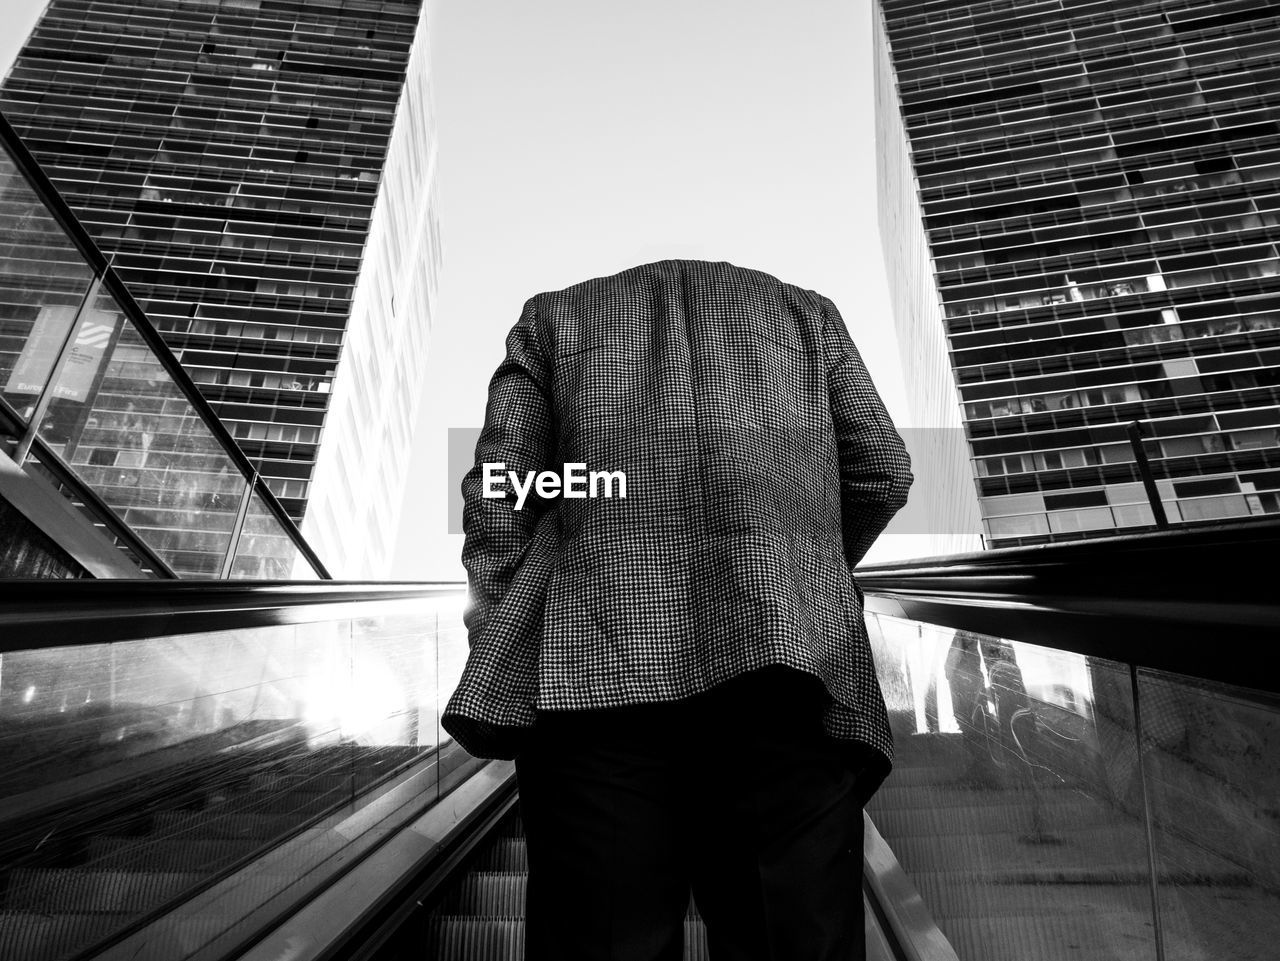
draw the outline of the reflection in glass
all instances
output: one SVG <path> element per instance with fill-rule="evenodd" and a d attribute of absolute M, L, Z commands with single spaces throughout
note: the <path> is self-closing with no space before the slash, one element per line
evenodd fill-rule
<path fill-rule="evenodd" d="M 23 417 L 29 417 L 44 387 L 78 307 L 92 280 L 92 271 L 7 155 L 0 151 L 0 393 Z"/>
<path fill-rule="evenodd" d="M 451 693 L 437 667 L 441 639 L 460 628 L 461 597 L 445 596 L 400 606 L 398 614 L 4 654 L 0 672 L 0 761 L 7 776 L 0 782 L 0 869 L 8 879 L 0 922 L 0 957 L 60 959 L 87 949 L 140 916 L 186 896 L 260 855 L 275 858 L 269 870 L 247 872 L 254 906 L 293 890 L 309 873 L 344 863 L 352 844 L 368 841 L 352 824 L 385 830 L 412 817 L 439 796 L 441 778 L 475 762 L 438 736 L 437 711 Z M 194 900 L 187 926 L 215 938 L 242 923 L 243 913 L 202 907 Z M 164 957 L 185 957 L 194 944 Z"/>
<path fill-rule="evenodd" d="M 1129 780 L 1108 778 L 1106 759 L 1133 755 L 1134 726 L 1127 671 L 1122 665 L 1014 642 L 882 616 L 868 617 L 879 674 L 895 734 L 896 768 L 867 809 L 961 960 L 976 961 L 1076 958 L 1156 959 L 1142 807 L 1133 807 Z"/>
<path fill-rule="evenodd" d="M 40 427 L 40 436 L 181 576 L 219 577 L 246 480 L 237 465 L 109 293 L 103 291 L 87 311 L 76 334 L 77 351 L 54 384 L 54 397 Z"/>
<path fill-rule="evenodd" d="M 880 680 L 890 712 L 897 754 L 894 771 L 867 809 L 960 958 L 970 961 L 1074 958 L 1155 959 L 1157 937 L 1165 959 L 1271 959 L 1280 940 L 1280 761 L 1280 697 L 1139 669 L 1111 661 L 883 616 L 868 617 Z"/>
<path fill-rule="evenodd" d="M 236 578 L 292 580 L 315 579 L 317 575 L 277 517 L 267 506 L 255 490 L 251 496 L 242 531 L 238 542 L 230 576 Z"/>
<path fill-rule="evenodd" d="M 1167 943 L 1177 946 L 1183 956 L 1273 959 L 1280 940 L 1280 741 L 1280 697 L 1144 670 L 1138 674 L 1142 734 L 1140 748 L 1148 782 L 1155 830 L 1161 912 Z"/>

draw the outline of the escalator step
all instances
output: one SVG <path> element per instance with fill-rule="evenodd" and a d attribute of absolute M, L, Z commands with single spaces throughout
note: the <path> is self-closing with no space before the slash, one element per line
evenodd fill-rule
<path fill-rule="evenodd" d="M 524 912 L 527 875 L 521 873 L 486 871 L 477 871 L 464 876 L 459 884 L 449 892 L 442 902 L 440 910 L 444 915 L 523 918 Z"/>
<path fill-rule="evenodd" d="M 11 872 L 5 894 L 4 911 L 58 915 L 65 914 L 137 914 L 152 910 L 177 896 L 182 895 L 208 878 L 206 873 L 125 871 L 72 869 L 39 869 L 21 868 Z M 262 901 L 277 893 L 288 878 L 278 873 L 255 873 L 249 872 L 236 885 L 246 898 Z"/>
<path fill-rule="evenodd" d="M 69 955 L 77 949 L 100 940 L 122 926 L 126 922 L 120 916 L 111 914 L 67 914 L 53 916 L 43 913 L 0 911 L 0 958 L 28 961 L 49 961 Z"/>
<path fill-rule="evenodd" d="M 156 815 L 153 833 L 157 838 L 269 838 L 279 836 L 296 827 L 299 822 L 299 817 L 283 814 L 223 812 L 216 808 L 200 812 L 161 812 Z"/>
<path fill-rule="evenodd" d="M 527 872 L 528 866 L 526 843 L 524 837 L 500 837 L 486 850 L 479 855 L 474 865 L 475 870 L 506 872 Z"/>
<path fill-rule="evenodd" d="M 249 780 L 248 785 L 250 792 L 297 792 L 320 793 L 344 791 L 350 792 L 355 781 L 353 775 L 348 772 L 326 772 L 315 773 L 295 773 L 275 772 L 254 774 Z"/>
<path fill-rule="evenodd" d="M 442 914 L 431 917 L 428 926 L 428 957 L 434 961 L 522 961 L 524 954 L 524 922 L 522 918 L 473 918 Z M 685 936 L 684 961 L 709 961 L 704 927 L 700 921 L 687 919 L 685 923 Z"/>
<path fill-rule="evenodd" d="M 259 792 L 250 793 L 230 798 L 216 805 L 217 813 L 273 814 L 284 814 L 293 815 L 295 821 L 307 818 L 337 804 L 348 803 L 352 796 L 349 788 L 341 790 L 324 792 L 295 791 L 275 793 Z M 211 807 L 205 811 L 213 814 L 215 807 Z"/>
<path fill-rule="evenodd" d="M 64 914 L 56 916 L 14 912 L 0 912 L 0 957 L 8 961 L 58 961 L 84 951 L 128 924 L 130 916 L 118 914 Z M 151 942 L 152 953 L 148 957 L 165 959 L 186 957 L 234 924 L 233 919 L 215 917 L 162 921 L 163 934 L 159 929 Z"/>
<path fill-rule="evenodd" d="M 700 919 L 685 918 L 685 936 L 684 961 L 709 961 L 710 957 L 707 946 L 705 926 Z"/>
<path fill-rule="evenodd" d="M 474 918 L 435 914 L 429 921 L 427 935 L 428 957 L 437 961 L 524 961 L 524 922 L 522 918 Z"/>
<path fill-rule="evenodd" d="M 148 910 L 201 881 L 205 875 L 197 873 L 161 873 L 21 868 L 11 872 L 4 905 L 7 910 L 57 914 L 78 913 L 138 912 Z"/>
<path fill-rule="evenodd" d="M 484 871 L 473 871 L 465 876 L 444 898 L 439 909 L 445 915 L 474 917 L 523 918 L 525 911 L 525 900 L 527 887 L 527 875 L 523 873 Z M 691 920 L 701 920 L 695 905 L 691 898 L 686 916 Z"/>
<path fill-rule="evenodd" d="M 497 837 L 520 838 L 524 837 L 524 830 L 522 817 L 518 811 L 510 814 L 506 817 L 498 827 L 494 836 Z"/>
<path fill-rule="evenodd" d="M 260 850 L 263 842 L 258 839 L 226 838 L 211 840 L 192 838 L 187 839 L 159 840 L 110 837 L 96 837 L 89 840 L 87 849 L 88 861 L 79 867 L 93 870 L 172 871 L 184 869 L 194 864 L 206 869 L 213 869 L 240 859 Z"/>

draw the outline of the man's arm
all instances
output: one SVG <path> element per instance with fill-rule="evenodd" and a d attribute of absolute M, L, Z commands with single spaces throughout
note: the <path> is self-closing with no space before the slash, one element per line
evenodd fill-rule
<path fill-rule="evenodd" d="M 551 396 L 552 371 L 549 351 L 540 340 L 535 302 L 530 298 L 506 340 L 506 356 L 490 381 L 484 426 L 477 443 L 474 465 L 462 480 L 464 545 L 461 559 L 469 578 L 470 602 L 463 618 L 471 639 L 482 633 L 491 613 L 507 593 L 545 510 L 545 505 L 532 495 L 519 511 L 506 471 L 515 471 L 522 480 L 529 471 L 539 472 L 549 468 L 555 442 Z M 504 479 L 497 487 L 507 495 L 499 498 L 484 498 L 484 463 L 505 463 L 496 473 Z"/>
<path fill-rule="evenodd" d="M 850 567 L 857 564 L 905 501 L 912 481 L 910 457 L 890 418 L 835 305 L 824 296 L 823 338 L 826 349 L 829 399 L 838 452 L 844 551 Z"/>

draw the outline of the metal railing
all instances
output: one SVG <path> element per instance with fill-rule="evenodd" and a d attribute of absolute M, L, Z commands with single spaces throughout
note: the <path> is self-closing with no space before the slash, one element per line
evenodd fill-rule
<path fill-rule="evenodd" d="M 948 628 L 1010 638 L 1089 656 L 1098 656 L 1216 681 L 1280 693 L 1280 679 L 1267 666 L 1280 636 L 1280 597 L 1276 593 L 1270 560 L 1280 548 L 1280 520 L 1257 520 L 1037 546 L 1001 549 L 955 556 L 861 566 L 855 572 L 869 612 L 909 618 Z M 1206 640 L 1228 633 L 1232 640 L 1231 657 L 1209 657 Z"/>

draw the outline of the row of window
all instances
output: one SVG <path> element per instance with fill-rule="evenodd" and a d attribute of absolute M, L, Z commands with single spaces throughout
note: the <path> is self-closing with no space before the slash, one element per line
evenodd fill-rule
<path fill-rule="evenodd" d="M 1123 293 L 1133 293 L 1134 281 L 1162 274 L 1174 274 L 1196 268 L 1213 268 L 1274 259 L 1278 256 L 1276 247 L 1269 243 L 1270 232 L 1253 235 L 1210 233 L 1212 243 L 1175 241 L 1162 244 L 1113 245 L 1110 250 L 1091 250 L 1016 264 L 1001 264 L 985 270 L 971 270 L 939 280 L 940 291 L 946 301 L 971 300 L 979 296 L 1044 291 L 1061 299 L 1045 300 L 1041 304 L 1075 302 L 1117 295 L 1114 286 L 1124 283 L 1129 288 Z"/>
<path fill-rule="evenodd" d="M 331 379 L 326 377 L 311 377 L 288 373 L 274 373 L 244 370 L 233 370 L 218 368 L 190 367 L 189 372 L 193 380 L 198 384 L 310 392 L 328 394 L 331 387 Z"/>
<path fill-rule="evenodd" d="M 233 117 L 241 113 L 257 117 L 301 111 L 308 115 L 319 112 L 329 116 L 368 120 L 373 123 L 384 122 L 393 99 L 383 94 L 364 96 L 359 92 L 336 87 L 297 84 L 281 79 L 262 89 L 229 91 L 220 99 L 194 100 L 185 96 L 186 73 L 172 70 L 173 78 L 165 82 L 142 81 L 136 71 L 92 69 L 84 65 L 54 68 L 20 59 L 14 66 L 4 84 L 6 95 L 14 102 L 39 106 L 47 100 L 64 103 L 117 103 L 132 114 L 169 113 L 197 118 L 212 110 Z M 148 78 L 157 72 L 149 69 Z"/>
<path fill-rule="evenodd" d="M 1103 234 L 1093 239 L 1028 248 L 1020 252 L 1022 259 L 1015 261 L 993 256 L 990 261 L 982 251 L 945 257 L 935 262 L 940 287 L 945 289 L 969 281 L 1014 276 L 1030 276 L 1070 270 L 1078 265 L 1085 268 L 1149 256 L 1153 245 L 1176 252 L 1205 249 L 1204 239 L 1233 235 L 1233 243 L 1246 243 L 1244 235 L 1280 226 L 1280 213 L 1250 211 L 1251 204 L 1247 199 L 1224 205 L 1220 204 L 1203 219 L 1185 220 L 1192 213 L 1190 209 L 1177 212 L 1178 221 L 1169 226 L 1157 226 L 1147 217 L 1145 228 L 1128 235 L 1119 236 Z M 1241 211 L 1234 216 L 1218 216 L 1227 205 Z"/>
<path fill-rule="evenodd" d="M 1081 332 L 1079 325 L 1061 325 L 1063 332 L 1050 325 L 1042 329 L 1040 339 L 960 349 L 953 343 L 953 362 L 959 382 L 963 385 L 1077 371 L 1094 371 L 1134 362 L 1141 356 L 1143 360 L 1152 361 L 1184 356 L 1189 352 L 1200 358 L 1232 353 L 1248 347 L 1274 346 L 1276 337 L 1240 337 L 1241 334 L 1259 334 L 1280 329 L 1280 315 L 1269 314 L 1215 319 L 1201 322 L 1168 322 L 1155 326 L 1145 326 L 1115 330 L 1114 318 L 1100 318 L 1099 331 L 1107 331 L 1090 336 Z M 1191 344 L 1166 351 L 1131 352 L 1128 348 L 1166 344 L 1183 344 L 1189 340 Z M 1138 317 L 1120 319 L 1148 323 L 1147 319 Z M 1173 308 L 1159 313 L 1176 317 Z"/>
<path fill-rule="evenodd" d="M 1026 539 L 1047 540 L 1054 534 L 1094 532 L 1155 525 L 1154 513 L 1148 505 L 1130 505 L 1122 507 L 1090 508 L 984 520 L 986 535 L 992 548 L 1032 542 Z M 1280 495 L 1268 493 L 1257 495 L 1238 495 L 1163 503 L 1166 516 L 1171 523 L 1222 520 L 1280 514 Z"/>
<path fill-rule="evenodd" d="M 1239 70 L 1242 63 L 1257 59 L 1263 67 L 1273 62 L 1280 45 L 1280 32 L 1273 31 L 1255 38 L 1242 36 L 1182 44 L 1144 52 L 1149 59 L 1139 70 L 1132 65 L 1121 65 L 1101 71 L 1089 71 L 1079 57 L 1048 58 L 946 78 L 944 87 L 939 80 L 898 84 L 909 128 L 924 120 L 935 121 L 934 114 L 948 119 L 989 114 L 998 101 L 1006 109 L 1045 102 L 1053 92 L 1092 85 L 1126 87 L 1137 89 L 1175 77 L 1189 76 L 1192 71 L 1208 73 L 1219 67 L 1229 71 Z M 1004 76 L 1015 77 L 1018 83 L 997 83 Z"/>
<path fill-rule="evenodd" d="M 1245 355 L 1232 362 L 1242 364 L 1242 369 L 1197 374 L 1195 359 L 1168 360 L 1159 365 L 1101 372 L 1101 377 L 1133 375 L 1149 369 L 1162 370 L 1166 379 L 1156 379 L 1112 386 L 1051 392 L 968 402 L 965 406 L 967 417 L 972 420 L 1165 399 L 1275 386 L 1280 384 L 1280 365 L 1268 365 L 1256 355 Z M 1035 390 L 1031 377 L 991 385 L 990 392 L 1014 390 Z M 1069 375 L 1051 375 L 1044 380 L 1072 379 Z M 962 393 L 977 393 L 977 387 L 964 387 Z"/>
<path fill-rule="evenodd" d="M 258 0 L 186 0 L 182 3 L 168 3 L 141 8 L 125 0 L 64 0 L 59 3 L 59 11 L 68 15 L 79 14 L 86 22 L 97 16 L 108 22 L 123 23 L 137 17 L 146 19 L 148 9 L 158 10 L 167 20 L 171 15 L 176 22 L 204 26 L 215 16 L 219 22 L 232 21 L 255 25 L 261 17 L 236 12 L 240 10 L 259 12 L 262 5 Z M 266 11 L 286 22 L 292 21 L 299 24 L 318 24 L 346 21 L 348 28 L 370 27 L 381 21 L 411 23 L 421 0 L 391 0 L 387 3 L 376 0 L 309 0 L 305 2 L 287 3 L 282 0 L 269 0 Z"/>
<path fill-rule="evenodd" d="M 86 55 L 100 57 L 116 63 L 138 63 L 145 66 L 159 62 L 167 64 L 214 63 L 231 66 L 241 64 L 275 70 L 281 61 L 291 55 L 307 58 L 328 56 L 341 60 L 354 60 L 387 66 L 398 63 L 402 69 L 406 54 L 404 45 L 380 45 L 377 58 L 372 45 L 363 41 L 338 47 L 330 40 L 307 44 L 288 39 L 277 45 L 237 46 L 246 39 L 266 39 L 261 37 L 229 37 L 230 42 L 219 43 L 176 35 L 172 31 L 136 32 L 85 30 L 72 25 L 61 26 L 54 18 L 42 23 L 28 45 L 27 55 L 46 52 L 73 51 L 77 57 Z"/>
<path fill-rule="evenodd" d="M 133 100 L 121 101 L 96 98 L 88 100 L 59 93 L 32 98 L 23 91 L 5 90 L 14 113 L 33 114 L 56 126 L 70 125 L 79 130 L 112 130 L 127 122 L 134 131 L 156 130 L 157 136 L 170 129 L 197 130 L 213 126 L 229 138 L 246 138 L 259 135 L 294 141 L 295 148 L 318 137 L 340 141 L 347 148 L 385 143 L 390 131 L 390 110 L 384 120 L 356 114 L 353 110 L 289 110 L 286 105 L 272 105 L 272 109 L 247 110 L 237 105 L 205 106 L 178 101 L 163 103 Z"/>
<path fill-rule="evenodd" d="M 989 168 L 971 168 L 963 178 L 950 174 L 935 179 L 945 183 L 921 189 L 921 201 L 928 209 L 951 210 L 1007 203 L 1020 197 L 1081 196 L 1101 188 L 1130 186 L 1134 197 L 1140 199 L 1186 192 L 1240 181 L 1228 179 L 1214 183 L 1209 175 L 1226 172 L 1235 167 L 1242 169 L 1268 165 L 1276 159 L 1275 151 L 1246 151 L 1235 149 L 1231 154 L 1209 159 L 1195 156 L 1162 160 L 1110 157 L 1103 151 L 1103 161 L 1068 166 L 1033 164 L 1015 167 L 1008 171 L 993 171 Z"/>
<path fill-rule="evenodd" d="M 1136 459 L 1130 444 L 1109 444 L 1097 446 L 980 458 L 975 459 L 978 477 L 1013 475 L 1132 462 Z M 1145 446 L 1146 455 L 1153 460 L 1168 459 L 1236 451 L 1280 448 L 1280 428 L 1266 427 L 1224 433 L 1149 440 Z"/>
<path fill-rule="evenodd" d="M 953 118 L 940 117 L 910 125 L 924 152 L 992 141 L 998 150 L 1006 140 L 1026 140 L 1028 134 L 1054 129 L 1048 124 L 1056 123 L 1059 129 L 1058 141 L 1090 136 L 1085 128 L 1094 123 L 1105 123 L 1117 131 L 1188 119 L 1207 112 L 1228 115 L 1250 106 L 1264 107 L 1270 100 L 1270 83 L 1260 84 L 1257 73 L 1230 72 L 1213 76 L 1162 78 L 1160 82 L 1112 92 L 1090 85 L 1067 91 L 1055 102 L 1011 107 L 997 101 L 990 114 Z"/>
<path fill-rule="evenodd" d="M 918 169 L 923 177 L 959 169 L 1005 164 L 1022 163 L 1039 158 L 1066 155 L 1059 163 L 1077 164 L 1105 159 L 1107 155 L 1097 151 L 1119 148 L 1126 154 L 1134 153 L 1133 145 L 1155 138 L 1163 128 L 1173 128 L 1188 132 L 1197 123 L 1203 125 L 1203 118 L 1193 119 L 1176 116 L 1168 122 L 1151 125 L 1151 119 L 1117 117 L 1108 126 L 1116 135 L 1115 139 L 1106 138 L 1107 129 L 1091 133 L 1083 129 L 1045 130 L 1023 133 L 1008 139 L 993 138 L 979 140 L 976 145 L 942 137 L 924 146 L 914 154 Z M 1052 108 L 1048 94 L 1022 100 L 1005 101 L 1002 110 L 1018 111 L 1039 106 Z M 989 109 L 985 111 L 952 112 L 941 116 L 955 123 L 967 117 L 990 122 Z M 1079 96 L 1082 91 L 1098 92 L 1096 86 L 1089 86 L 1082 77 L 1063 87 L 1064 95 Z M 1228 75 L 1233 81 L 1243 76 L 1244 65 L 1236 63 Z M 1228 100 L 1220 109 L 1235 108 L 1235 100 Z M 1262 62 L 1251 65 L 1255 69 L 1265 69 L 1269 64 Z M 1235 139 L 1241 139 L 1248 131 L 1235 134 Z M 1170 78 L 1157 78 L 1162 84 Z M 911 123 L 909 127 L 914 130 L 917 124 Z M 1046 146 L 1055 148 L 1046 152 Z"/>
<path fill-rule="evenodd" d="M 1158 291 L 1280 276 L 1280 258 L 1272 257 L 1265 260 L 1216 268 L 1151 274 L 1144 277 L 1085 287 L 1070 285 L 1064 290 L 1045 292 L 1041 291 L 1000 298 L 987 298 L 944 305 L 945 317 L 950 318 L 986 314 L 998 311 L 1015 311 L 1075 302 L 1124 297 Z M 1132 265 L 1119 265 L 1118 269 L 1126 269 Z"/>
<path fill-rule="evenodd" d="M 879 0 L 897 37 L 914 38 L 920 46 L 932 43 L 977 42 L 987 44 L 1024 43 L 1067 22 L 1086 37 L 1099 36 L 1104 38 L 1136 21 L 1146 21 L 1154 16 L 1167 17 L 1171 12 L 1204 6 L 1204 0 L 1130 0 L 1122 8 L 1107 0 L 1071 3 L 1068 7 L 1055 0 L 990 0 L 984 3 L 958 5 L 946 2 L 922 2 L 918 0 Z"/>
<path fill-rule="evenodd" d="M 233 435 L 238 439 L 274 441 L 284 443 L 319 444 L 320 428 L 288 424 L 270 423 L 235 422 L 230 425 Z"/>
<path fill-rule="evenodd" d="M 358 265 L 360 249 L 351 250 L 348 245 L 329 245 L 323 243 L 264 237 L 178 231 L 167 237 L 167 232 L 153 231 L 140 232 L 129 228 L 114 246 L 116 252 L 143 255 L 156 261 L 175 262 L 216 259 L 228 263 L 274 264 L 286 269 L 304 271 L 309 275 L 319 271 L 329 274 L 344 268 L 353 269 Z"/>
<path fill-rule="evenodd" d="M 299 327 L 194 319 L 181 323 L 166 324 L 167 332 L 197 334 L 248 340 L 273 340 L 294 343 L 325 344 L 337 346 L 343 342 L 343 331 L 318 328 Z"/>
<path fill-rule="evenodd" d="M 935 213 L 926 205 L 925 226 L 932 232 L 939 232 L 939 240 L 949 239 L 945 232 L 963 227 L 971 230 L 974 222 L 983 222 L 983 233 L 1000 232 L 1001 224 L 1024 230 L 1034 222 L 1049 217 L 1060 222 L 1084 218 L 1105 219 L 1113 213 L 1136 213 L 1141 212 L 1121 205 L 1133 205 L 1160 197 L 1175 198 L 1193 203 L 1205 203 L 1245 191 L 1226 189 L 1268 183 L 1280 178 L 1277 163 L 1211 175 L 1202 175 L 1193 180 L 1163 183 L 1139 187 L 1127 186 L 1042 197 L 1029 196 L 994 207 L 960 207 L 949 213 Z M 1107 209 L 1120 206 L 1117 212 Z"/>
<path fill-rule="evenodd" d="M 185 43 L 198 49 L 205 37 L 250 38 L 260 41 L 278 36 L 281 43 L 320 47 L 331 46 L 335 40 L 348 40 L 397 50 L 403 42 L 387 38 L 382 31 L 333 22 L 304 22 L 293 19 L 272 19 L 266 16 L 239 17 L 223 12 L 215 20 L 208 15 L 192 18 L 180 7 L 156 16 L 148 15 L 147 9 L 131 4 L 121 4 L 111 12 L 97 11 L 100 19 L 81 19 L 68 15 L 81 12 L 63 3 L 46 20 L 47 25 L 72 24 L 77 35 L 95 33 L 109 36 L 156 37 L 170 43 Z"/>
<path fill-rule="evenodd" d="M 1220 50 L 1224 40 L 1238 47 L 1268 42 L 1277 34 L 1276 14 L 1272 14 L 1270 23 L 1249 23 L 1226 35 L 1195 38 L 1166 24 L 1154 24 L 1138 31 L 1113 33 L 1111 45 L 1079 45 L 1069 25 L 1056 33 L 1043 35 L 1035 45 L 1019 44 L 1002 51 L 986 47 L 952 50 L 939 57 L 936 48 L 913 47 L 897 62 L 901 89 L 907 94 L 941 84 L 960 86 L 1005 75 L 1027 73 L 1030 66 L 1041 72 L 1057 66 L 1080 68 L 1093 77 L 1140 76 L 1159 71 L 1170 61 L 1194 60 Z"/>
<path fill-rule="evenodd" d="M 1151 226 L 1167 226 L 1198 218 L 1203 210 L 1207 215 L 1236 212 L 1231 205 L 1245 205 L 1249 212 L 1269 213 L 1280 209 L 1280 198 L 1266 181 L 1251 181 L 1215 196 L 1202 193 L 1146 203 L 1140 210 L 1136 207 L 1086 210 L 1082 208 L 1044 213 L 1029 212 L 1025 218 L 969 224 L 937 231 L 930 237 L 935 255 L 941 259 L 953 254 L 982 251 L 991 262 L 1014 263 L 1034 257 L 1037 249 L 1045 248 L 1052 253 L 1065 244 L 1065 252 L 1071 252 L 1073 243 L 1096 242 L 1110 238 L 1122 246 L 1145 240 L 1145 230 Z M 1280 161 L 1280 150 L 1267 159 L 1270 166 Z"/>

